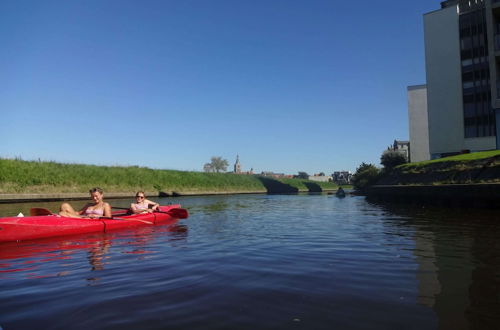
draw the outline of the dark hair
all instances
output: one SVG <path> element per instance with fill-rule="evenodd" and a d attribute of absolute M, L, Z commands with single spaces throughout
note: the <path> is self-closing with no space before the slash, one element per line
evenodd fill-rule
<path fill-rule="evenodd" d="M 90 195 L 91 194 L 96 192 L 100 192 L 98 193 L 103 194 L 103 190 L 102 189 L 98 187 L 95 187 L 89 190 Z"/>

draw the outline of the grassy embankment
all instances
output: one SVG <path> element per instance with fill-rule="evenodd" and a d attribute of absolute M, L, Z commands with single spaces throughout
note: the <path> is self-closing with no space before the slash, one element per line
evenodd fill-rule
<path fill-rule="evenodd" d="M 381 177 L 376 184 L 383 185 L 434 184 L 432 185 L 447 184 L 495 183 L 500 183 L 500 150 L 477 152 L 449 157 L 433 160 L 401 165 L 395 168 Z"/>
<path fill-rule="evenodd" d="M 89 188 L 97 186 L 103 188 L 106 193 L 133 193 L 138 190 L 142 190 L 150 192 L 164 192 L 168 194 L 176 193 L 180 194 L 248 192 L 285 192 L 330 190 L 336 189 L 336 185 L 329 183 L 322 183 L 298 179 L 277 179 L 265 178 L 254 175 L 238 175 L 227 173 L 210 173 L 167 170 L 155 170 L 143 167 L 131 166 L 127 167 L 113 166 L 102 166 L 17 160 L 0 158 L 0 193 L 6 194 L 27 193 L 87 193 Z"/>

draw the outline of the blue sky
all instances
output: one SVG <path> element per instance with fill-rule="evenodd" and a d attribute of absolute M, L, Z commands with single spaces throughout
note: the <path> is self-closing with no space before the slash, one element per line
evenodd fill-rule
<path fill-rule="evenodd" d="M 0 157 L 45 160 L 104 165 L 135 165 L 156 168 L 200 171 L 212 156 L 221 156 L 233 164 L 238 153 L 244 170 L 285 172 L 293 175 L 299 171 L 332 173 L 337 170 L 355 170 L 362 161 L 379 165 L 380 154 L 396 139 L 408 140 L 407 86 L 425 83 L 423 32 L 423 14 L 440 8 L 439 0 L 402 1 L 398 0 L 367 1 L 301 0 L 150 0 L 134 1 L 122 0 L 48 1 L 2 0 L 0 4 L 0 109 L 2 116 L 0 132 Z"/>

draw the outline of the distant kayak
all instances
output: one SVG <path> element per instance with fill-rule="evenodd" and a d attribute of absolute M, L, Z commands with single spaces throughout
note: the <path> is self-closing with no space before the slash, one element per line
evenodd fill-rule
<path fill-rule="evenodd" d="M 339 188 L 336 193 L 335 192 L 336 197 L 342 198 L 346 196 L 346 194 L 344 190 L 342 189 L 344 188 Z"/>
<path fill-rule="evenodd" d="M 98 232 L 105 232 L 113 230 L 143 226 L 149 226 L 161 223 L 175 223 L 179 219 L 189 217 L 188 210 L 180 208 L 181 205 L 177 204 L 176 205 L 160 206 L 160 210 L 152 213 L 136 214 L 130 215 L 126 210 L 113 212 L 113 218 L 98 218 L 96 219 L 63 217 L 52 213 L 45 209 L 33 209 L 33 214 L 40 213 L 44 215 L 34 215 L 22 217 L 6 217 L 0 218 L 0 242 L 17 241 L 85 233 Z"/>

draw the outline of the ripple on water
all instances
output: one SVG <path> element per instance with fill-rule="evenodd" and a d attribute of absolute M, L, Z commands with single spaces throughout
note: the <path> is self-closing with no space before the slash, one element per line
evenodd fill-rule
<path fill-rule="evenodd" d="M 491 221 L 496 215 L 448 212 L 441 209 L 427 209 L 370 204 L 360 197 L 335 198 L 327 195 L 245 195 L 233 196 L 180 197 L 180 203 L 190 208 L 191 217 L 174 226 L 158 226 L 104 234 L 76 236 L 43 241 L 19 243 L 0 246 L 0 323 L 6 329 L 24 328 L 71 329 L 222 329 L 288 329 L 294 327 L 306 329 L 426 329 L 459 322 L 472 329 L 474 325 L 491 326 L 498 325 L 498 289 L 499 249 L 493 249 L 498 245 L 499 229 Z M 467 218 L 480 219 L 472 223 Z"/>

